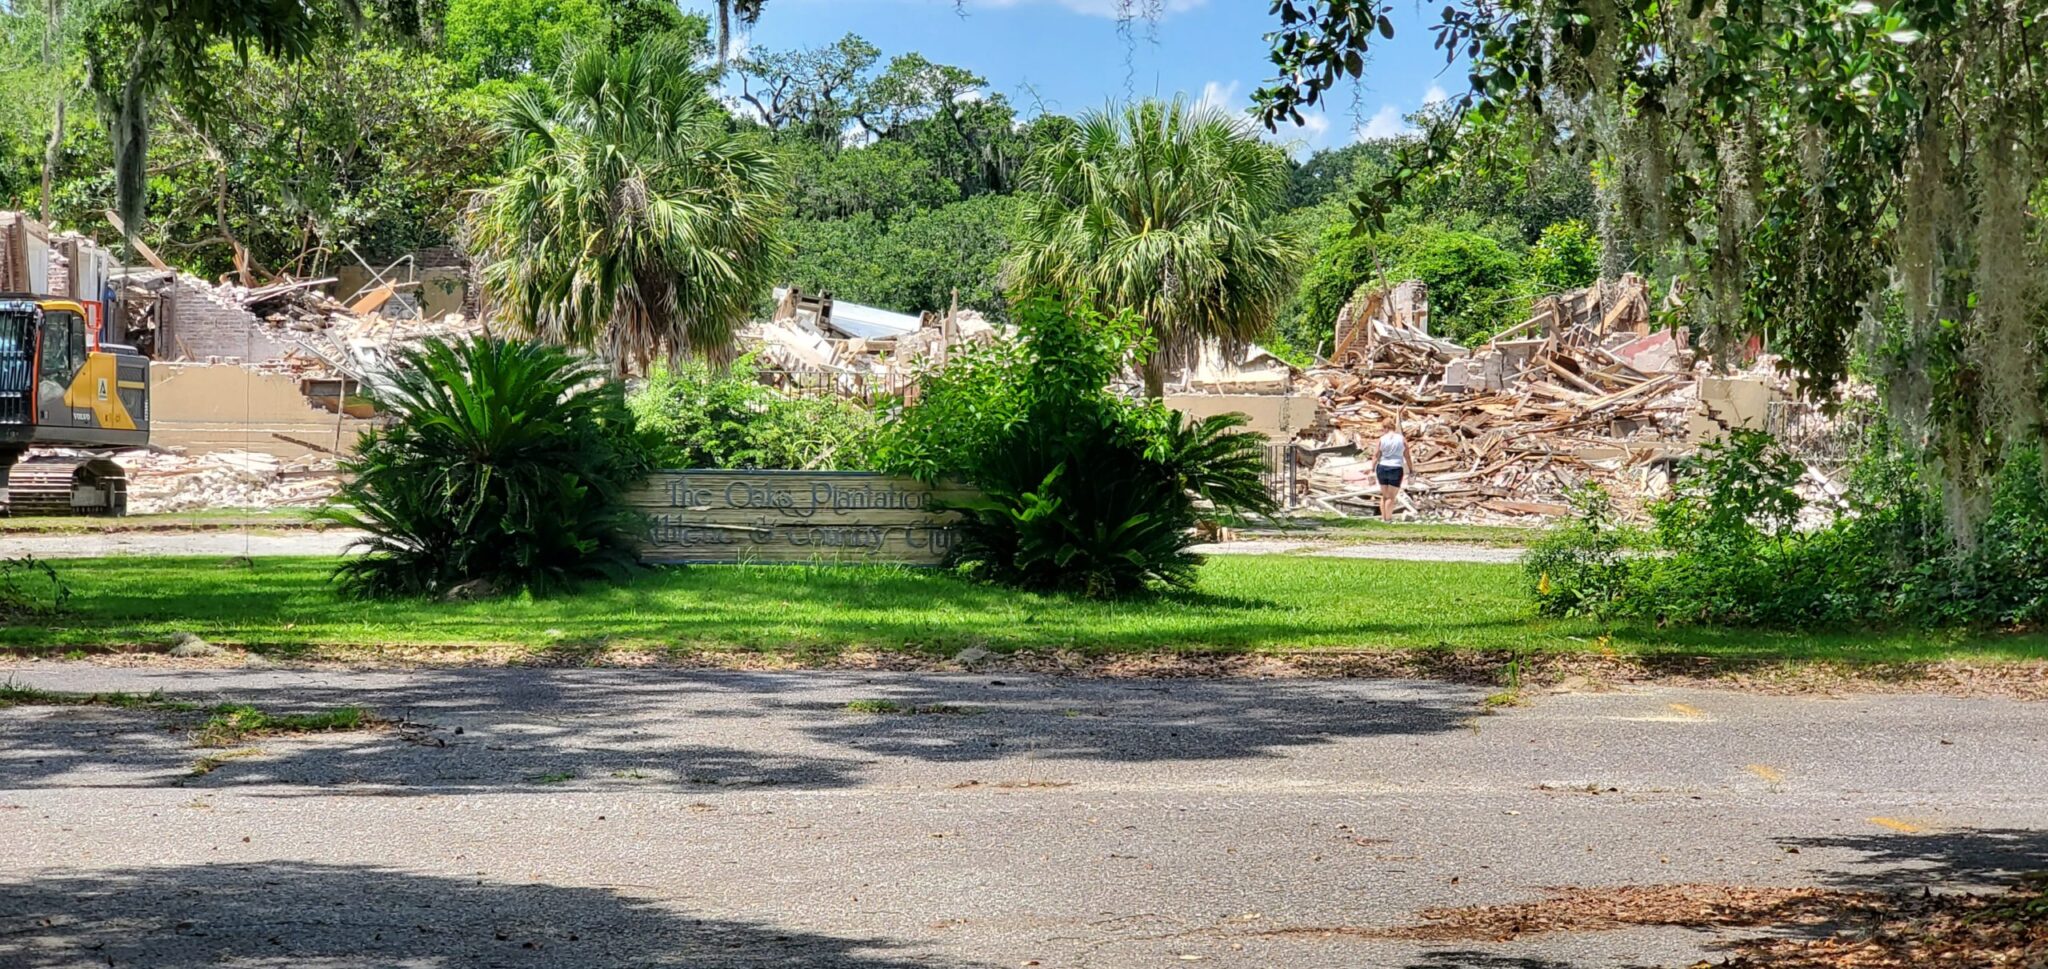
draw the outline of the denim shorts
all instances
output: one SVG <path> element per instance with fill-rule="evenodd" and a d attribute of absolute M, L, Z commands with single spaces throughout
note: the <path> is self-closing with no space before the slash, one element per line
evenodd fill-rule
<path fill-rule="evenodd" d="M 1376 466 L 1376 474 L 1379 485 L 1386 487 L 1399 487 L 1402 483 L 1405 468 L 1395 465 L 1380 464 Z"/>

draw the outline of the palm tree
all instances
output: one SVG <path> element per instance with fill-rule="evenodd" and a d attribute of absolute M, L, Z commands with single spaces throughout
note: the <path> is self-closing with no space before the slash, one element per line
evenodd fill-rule
<path fill-rule="evenodd" d="M 1234 348 L 1268 329 L 1286 297 L 1299 259 L 1293 236 L 1272 224 L 1289 180 L 1284 155 L 1258 140 L 1248 124 L 1221 111 L 1177 99 L 1170 103 L 1148 100 L 1087 115 L 1069 135 L 1040 149 L 1027 164 L 1020 183 L 1027 203 L 1008 273 L 1012 290 L 1089 294 L 1109 313 L 1129 309 L 1143 318 L 1159 345 L 1143 370 L 1148 395 L 1161 396 L 1167 367 L 1186 363 L 1208 339 Z"/>
<path fill-rule="evenodd" d="M 470 242 L 483 259 L 485 291 L 497 309 L 541 339 L 604 351 L 619 370 L 645 370 L 657 356 L 724 358 L 755 303 L 767 292 L 787 248 L 774 231 L 782 214 L 785 180 L 776 158 L 753 141 L 731 132 L 682 45 L 658 37 L 626 48 L 591 47 L 567 57 L 550 95 L 515 95 L 496 124 L 508 147 L 508 172 L 481 193 L 470 213 Z"/>

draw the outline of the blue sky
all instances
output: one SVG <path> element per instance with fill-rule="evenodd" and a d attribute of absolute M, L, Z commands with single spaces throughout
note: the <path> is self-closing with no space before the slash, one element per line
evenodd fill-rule
<path fill-rule="evenodd" d="M 990 90 L 1003 93 L 1028 116 L 1038 108 L 1073 114 L 1129 95 L 1169 97 L 1178 93 L 1242 110 L 1250 107 L 1250 94 L 1272 74 L 1263 35 L 1275 25 L 1267 0 L 1159 0 L 1166 13 L 1155 26 L 1137 23 L 1135 50 L 1117 33 L 1117 0 L 965 0 L 966 16 L 957 13 L 954 0 L 766 0 L 763 17 L 747 39 L 752 50 L 781 50 L 825 44 L 849 32 L 858 33 L 889 56 L 915 50 L 933 61 L 963 66 L 987 78 Z M 1380 44 L 1357 91 L 1341 90 L 1301 129 L 1283 129 L 1276 137 L 1302 151 L 1349 144 L 1363 132 L 1383 137 L 1401 131 L 1404 117 L 1433 96 L 1463 90 L 1463 69 L 1445 70 L 1442 54 L 1432 47 L 1435 8 L 1397 2 L 1396 39 Z M 683 7 L 709 11 L 707 0 L 684 0 Z"/>

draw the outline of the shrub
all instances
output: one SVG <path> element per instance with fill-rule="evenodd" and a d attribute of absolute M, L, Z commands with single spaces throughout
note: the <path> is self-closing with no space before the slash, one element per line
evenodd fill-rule
<path fill-rule="evenodd" d="M 622 572 L 636 561 L 628 539 L 640 521 L 620 500 L 649 471 L 649 447 L 633 428 L 622 389 L 589 364 L 550 346 L 483 339 L 454 345 L 436 341 L 404 355 L 389 385 L 372 394 L 393 423 L 362 435 L 355 456 L 342 466 L 354 477 L 319 517 L 370 533 L 358 546 L 367 553 L 347 560 L 336 572 L 345 592 L 366 597 L 441 593 L 478 579 L 497 589 L 545 592 L 581 577 Z"/>
<path fill-rule="evenodd" d="M 1262 485 L 1263 439 L 1243 431 L 1235 416 L 1191 422 L 1157 403 L 1122 399 L 1106 389 L 1111 379 L 1151 349 L 1140 322 L 1129 314 L 1113 319 L 1038 297 L 1017 307 L 1022 339 L 1014 346 L 983 349 L 957 358 L 926 381 L 920 399 L 890 426 L 881 450 L 884 467 L 930 480 L 956 476 L 981 491 L 981 498 L 961 505 L 959 561 L 980 576 L 1015 586 L 1106 597 L 1130 594 L 1154 583 L 1186 587 L 1199 560 L 1189 552 L 1199 499 L 1240 512 L 1271 513 L 1274 504 Z"/>
<path fill-rule="evenodd" d="M 1963 552 L 1958 586 L 1950 594 L 1953 599 L 1975 606 L 1974 620 L 2006 624 L 2039 626 L 2048 621 L 2048 555 L 2042 551 L 2048 547 L 2048 468 L 2043 467 L 2043 453 L 2037 448 L 2029 448 L 2004 465 L 1995 479 L 1986 520 L 1976 531 L 1974 542 Z"/>
<path fill-rule="evenodd" d="M 699 362 L 657 367 L 645 385 L 630 396 L 628 403 L 638 427 L 654 440 L 654 461 L 671 468 L 861 470 L 871 467 L 875 421 L 870 411 L 856 403 L 838 398 L 792 398 L 760 383 L 752 357 L 745 357 L 723 372 Z"/>
<path fill-rule="evenodd" d="M 1603 615 L 1624 593 L 1629 566 L 1623 557 L 1631 544 L 1631 533 L 1617 521 L 1610 494 L 1596 485 L 1586 484 L 1568 495 L 1576 516 L 1551 530 L 1531 546 L 1521 563 L 1540 613 L 1552 616 Z"/>
<path fill-rule="evenodd" d="M 1966 533 L 1955 532 L 1943 514 L 1938 489 L 1920 470 L 1927 466 L 1889 430 L 1874 431 L 1849 479 L 1846 509 L 1824 526 L 1807 530 L 1794 527 L 1804 504 L 1792 487 L 1804 469 L 1762 434 L 1739 433 L 1688 463 L 1671 499 L 1653 505 L 1654 554 L 1626 555 L 1602 525 L 1606 513 L 1591 507 L 1534 547 L 1524 561 L 1539 609 L 1547 614 L 1584 614 L 1672 623 L 1793 626 L 2032 626 L 2048 620 L 2048 559 L 2038 552 L 2048 537 L 2048 492 L 2038 449 L 2014 450 L 1996 478 L 1987 513 Z"/>

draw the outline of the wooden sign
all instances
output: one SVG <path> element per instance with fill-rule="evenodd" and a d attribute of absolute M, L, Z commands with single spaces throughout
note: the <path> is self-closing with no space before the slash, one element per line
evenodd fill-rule
<path fill-rule="evenodd" d="M 940 565 L 949 557 L 955 537 L 951 525 L 959 515 L 935 509 L 935 503 L 968 499 L 975 493 L 963 486 L 934 487 L 912 479 L 862 472 L 676 470 L 655 472 L 627 501 L 648 518 L 641 546 L 643 560 L 656 564 L 717 564 L 830 562 Z"/>

